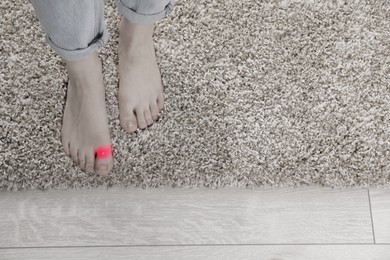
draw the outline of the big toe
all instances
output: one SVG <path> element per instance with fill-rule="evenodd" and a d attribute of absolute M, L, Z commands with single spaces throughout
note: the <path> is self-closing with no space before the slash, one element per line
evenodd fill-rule
<path fill-rule="evenodd" d="M 95 152 L 96 156 L 95 157 L 95 171 L 97 174 L 105 176 L 106 175 L 112 170 L 113 166 L 113 161 L 112 150 L 110 151 L 106 150 L 110 147 L 105 147 L 105 149 L 98 151 Z"/>
<path fill-rule="evenodd" d="M 121 118 L 121 124 L 123 128 L 124 129 L 128 132 L 131 133 L 136 131 L 138 127 L 137 126 L 137 120 L 135 115 L 133 114 L 135 113 L 130 113 L 129 115 L 122 117 Z"/>
<path fill-rule="evenodd" d="M 108 173 L 112 170 L 113 166 L 113 160 L 111 156 L 110 158 L 100 159 L 95 158 L 95 172 L 100 175 L 104 176 L 108 175 Z"/>

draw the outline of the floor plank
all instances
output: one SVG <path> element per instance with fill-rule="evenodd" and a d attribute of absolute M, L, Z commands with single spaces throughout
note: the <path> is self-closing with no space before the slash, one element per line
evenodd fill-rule
<path fill-rule="evenodd" d="M 288 188 L 263 190 L 225 189 L 218 190 L 200 189 L 122 189 L 118 188 L 90 190 L 67 190 L 29 191 L 13 193 L 0 193 L 0 247 L 82 246 L 143 245 L 193 245 L 216 244 L 276 244 L 309 243 L 373 243 L 372 227 L 367 190 L 361 189 L 351 189 L 335 190 L 327 188 L 307 187 L 298 189 Z"/>
<path fill-rule="evenodd" d="M 370 189 L 371 204 L 372 210 L 374 229 L 375 233 L 376 243 L 390 243 L 390 189 Z"/>
<path fill-rule="evenodd" d="M 234 246 L 231 245 L 227 246 L 156 246 L 134 247 L 103 247 L 98 248 L 94 247 L 86 248 L 45 248 L 23 249 L 0 249 L 0 260 L 17 260 L 21 259 L 38 260 L 47 260 L 57 259 L 60 255 L 62 260 L 85 260 L 89 259 L 100 260 L 112 259 L 121 260 L 135 259 L 140 260 L 172 260 L 177 259 L 196 260 L 200 259 L 205 260 L 226 260 L 235 259 L 256 260 L 260 259 L 264 260 L 268 259 L 277 260 L 305 259 L 328 260 L 363 260 L 372 259 L 385 260 L 390 259 L 390 245 L 288 245 L 262 246 L 248 245 Z"/>

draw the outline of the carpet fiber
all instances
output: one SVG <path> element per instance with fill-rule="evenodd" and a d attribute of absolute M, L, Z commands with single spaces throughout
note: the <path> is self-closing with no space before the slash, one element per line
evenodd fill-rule
<path fill-rule="evenodd" d="M 171 13 L 157 24 L 154 39 L 165 91 L 166 103 L 162 118 L 151 127 L 133 134 L 127 134 L 120 128 L 117 98 L 118 70 L 117 44 L 119 17 L 114 0 L 105 0 L 105 15 L 110 37 L 109 42 L 98 52 L 103 62 L 107 104 L 112 140 L 115 151 L 114 169 L 107 178 L 83 173 L 63 152 L 60 133 L 67 82 L 65 63 L 49 47 L 31 4 L 26 1 L 0 1 L 0 52 L 1 116 L 0 189 L 7 190 L 96 187 L 100 186 L 177 187 L 271 187 L 314 185 L 333 187 L 382 187 L 390 185 L 390 1 L 292 0 L 276 1 L 236 0 L 177 0 Z"/>

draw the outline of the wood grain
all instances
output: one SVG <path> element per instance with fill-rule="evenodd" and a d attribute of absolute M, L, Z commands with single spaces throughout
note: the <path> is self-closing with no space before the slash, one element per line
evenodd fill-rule
<path fill-rule="evenodd" d="M 87 259 L 102 260 L 112 259 L 119 260 L 127 260 L 131 259 L 144 260 L 172 260 L 176 259 L 195 260 L 235 260 L 239 259 L 252 260 L 290 260 L 294 259 L 339 260 L 386 260 L 390 259 L 390 245 L 286 245 L 264 246 L 239 246 L 229 245 L 227 246 L 157 246 L 135 247 L 73 248 L 45 248 L 23 249 L 0 249 L 0 260 L 18 260 L 22 259 L 37 260 L 50 260 L 54 259 L 69 260 L 89 260 Z"/>
<path fill-rule="evenodd" d="M 31 191 L 12 193 L 0 193 L 0 247 L 84 246 L 141 245 L 201 245 L 224 244 L 280 244 L 303 243 L 373 243 L 372 227 L 367 190 L 360 189 L 338 190 L 312 187 L 298 189 L 288 188 L 263 190 L 225 189 L 218 190 L 198 189 L 155 189 L 145 190 L 132 188 L 126 189 L 119 188 L 88 190 L 67 190 Z"/>
<path fill-rule="evenodd" d="M 374 229 L 375 233 L 376 243 L 390 243 L 390 189 L 370 189 L 371 204 L 372 210 Z"/>

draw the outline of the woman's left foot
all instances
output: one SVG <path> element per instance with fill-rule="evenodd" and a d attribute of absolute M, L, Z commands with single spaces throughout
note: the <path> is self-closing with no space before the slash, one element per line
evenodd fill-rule
<path fill-rule="evenodd" d="M 164 103 L 163 88 L 160 71 L 156 59 L 153 38 L 154 24 L 135 24 L 131 23 L 122 17 L 119 28 L 119 99 L 120 121 L 121 125 L 127 132 L 131 133 L 135 131 L 139 128 L 143 129 L 153 124 L 158 118 L 158 114 L 163 109 Z"/>

